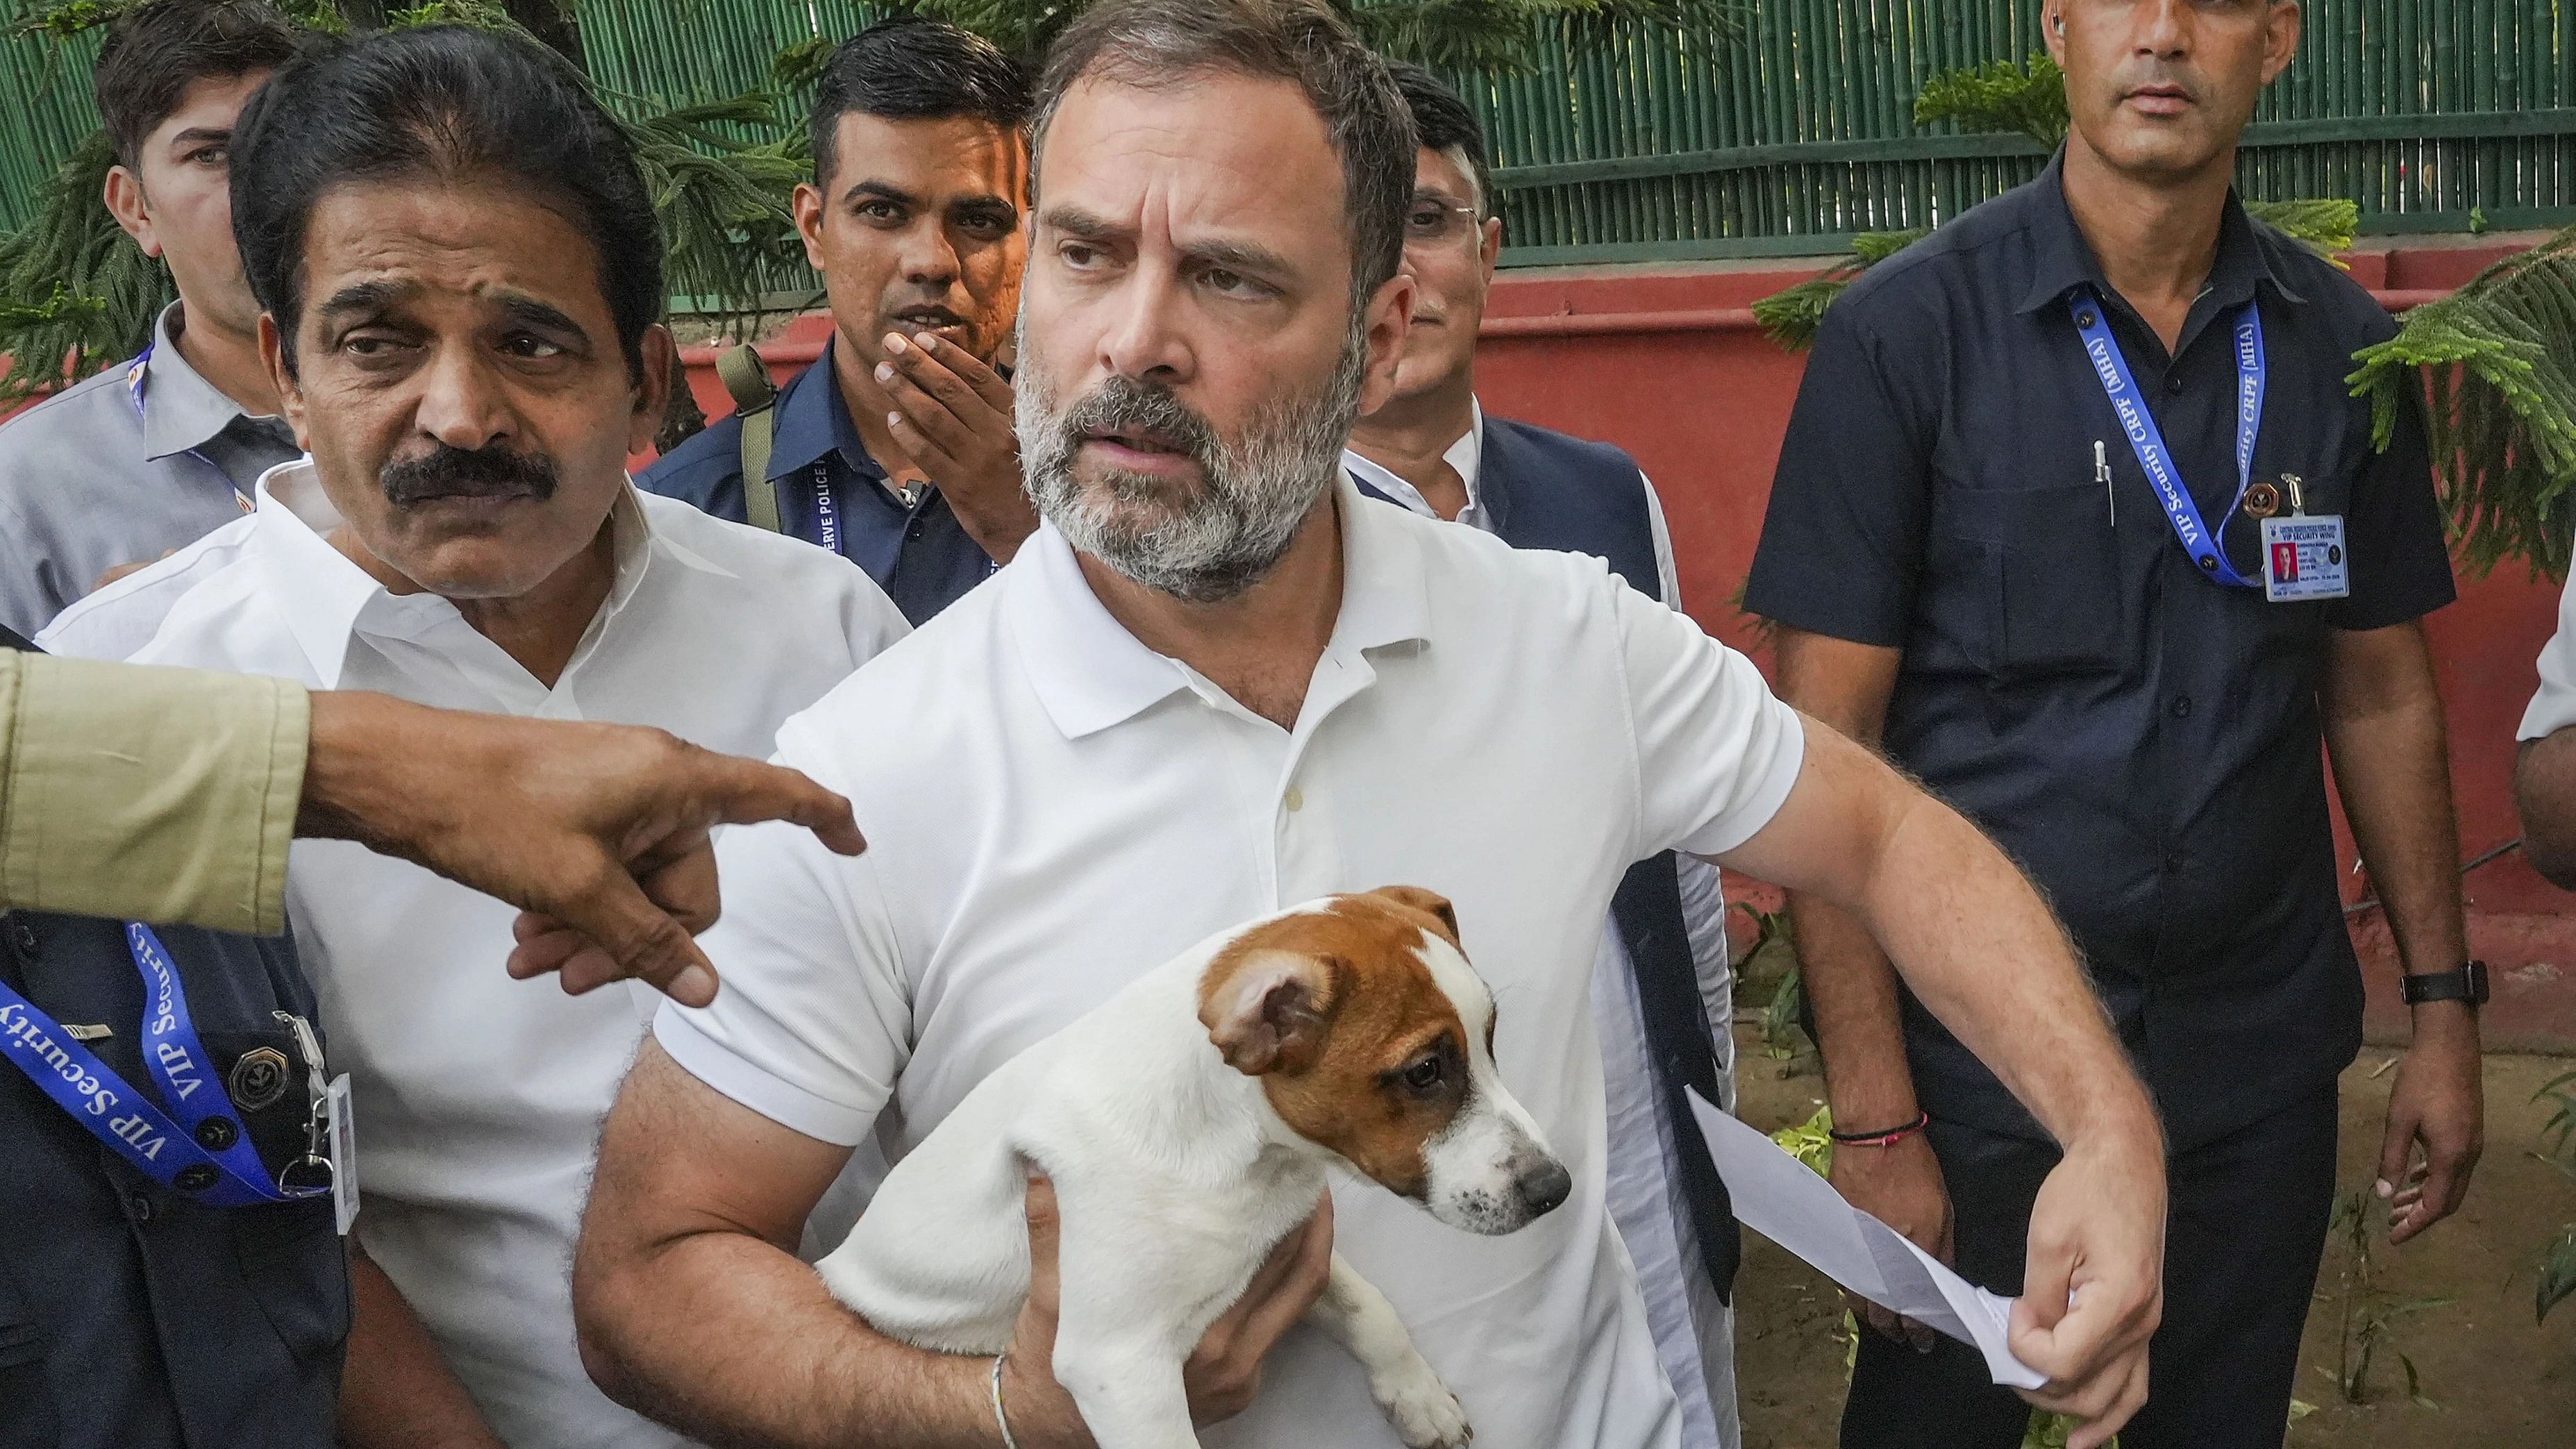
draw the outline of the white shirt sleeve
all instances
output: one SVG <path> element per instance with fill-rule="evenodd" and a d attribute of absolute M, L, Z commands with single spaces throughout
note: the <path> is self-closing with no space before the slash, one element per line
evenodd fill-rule
<path fill-rule="evenodd" d="M 1708 636 L 1690 618 L 1633 590 L 1614 584 L 1638 771 L 1639 833 L 1630 857 L 1640 859 L 1670 848 L 1710 857 L 1739 846 L 1767 824 L 1793 788 L 1803 759 L 1804 731 L 1796 712 L 1775 697 L 1751 661 Z"/>
<path fill-rule="evenodd" d="M 2537 660 L 2539 686 L 2520 723 L 2516 739 L 2524 741 L 2537 740 L 2576 723 L 2576 580 L 2562 594 L 2557 632 L 2545 644 Z"/>
<path fill-rule="evenodd" d="M 1660 596 L 1668 607 L 1678 610 L 1683 607 L 1673 546 L 1665 513 L 1658 494 L 1649 477 L 1640 469 L 1639 477 L 1645 492 L 1653 548 L 1658 571 Z"/>
<path fill-rule="evenodd" d="M 793 1130 L 836 1145 L 857 1145 L 867 1136 L 909 1056 L 912 991 L 871 856 L 837 857 L 800 826 L 773 823 L 727 828 L 715 843 L 724 892 L 724 914 L 700 940 L 719 976 L 719 994 L 708 1007 L 692 1009 L 665 1001 L 654 1020 L 654 1036 L 673 1059 L 719 1093 Z M 796 747 L 797 719 L 782 732 L 779 760 L 831 785 L 814 752 Z"/>

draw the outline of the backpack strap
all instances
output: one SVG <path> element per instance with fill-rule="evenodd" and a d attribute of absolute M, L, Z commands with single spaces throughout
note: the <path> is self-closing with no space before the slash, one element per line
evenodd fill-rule
<path fill-rule="evenodd" d="M 774 405 L 779 394 L 760 355 L 747 341 L 717 355 L 716 372 L 733 400 L 740 423 L 739 444 L 746 522 L 773 533 L 782 531 L 776 489 L 766 472 L 774 435 Z"/>

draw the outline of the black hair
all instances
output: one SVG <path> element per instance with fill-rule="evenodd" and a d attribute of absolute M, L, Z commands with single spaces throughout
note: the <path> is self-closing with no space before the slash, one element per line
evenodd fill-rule
<path fill-rule="evenodd" d="M 535 42 L 474 27 L 437 25 L 361 36 L 315 47 L 281 70 L 252 98 L 237 127 L 229 190 L 235 235 L 250 288 L 286 338 L 285 360 L 292 373 L 309 217 L 334 185 L 404 178 L 453 179 L 499 177 L 518 184 L 571 222 L 595 248 L 600 286 L 631 374 L 641 378 L 641 339 L 664 309 L 661 229 L 629 143 L 567 64 Z"/>
<path fill-rule="evenodd" d="M 1480 213 L 1490 216 L 1499 210 L 1492 185 L 1485 139 L 1479 118 L 1465 100 L 1428 68 L 1409 61 L 1389 60 L 1386 67 L 1411 115 L 1419 146 L 1437 152 L 1456 152 L 1465 159 L 1475 194 L 1473 199 Z"/>
<path fill-rule="evenodd" d="M 180 107 L 190 86 L 208 79 L 226 80 L 282 66 L 298 52 L 300 36 L 276 9 L 261 0 L 155 0 L 120 15 L 109 27 L 92 72 L 99 110 L 118 162 L 131 170 L 139 168 L 141 150 L 153 131 Z"/>
<path fill-rule="evenodd" d="M 1344 218 L 1353 246 L 1352 306 L 1355 314 L 1400 265 L 1406 212 L 1412 196 L 1417 148 L 1410 119 L 1382 60 L 1361 44 L 1347 22 L 1323 0 L 1102 0 L 1069 25 L 1051 52 L 1039 89 L 1036 145 L 1042 150 L 1047 124 L 1074 84 L 1094 76 L 1122 85 L 1153 88 L 1177 85 L 1214 72 L 1290 81 L 1300 87 L 1322 120 L 1345 173 Z"/>
<path fill-rule="evenodd" d="M 1026 125 L 1031 103 L 1027 76 L 1020 65 L 989 41 L 952 24 L 915 15 L 899 15 L 868 26 L 833 50 L 819 77 L 811 117 L 811 147 L 818 184 L 828 184 L 837 164 L 837 131 L 841 117 L 854 112 L 894 119 L 970 117 L 1016 133 Z"/>

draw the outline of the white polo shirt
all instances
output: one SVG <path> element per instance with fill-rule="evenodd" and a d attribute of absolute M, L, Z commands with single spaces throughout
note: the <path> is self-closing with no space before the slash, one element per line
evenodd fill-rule
<path fill-rule="evenodd" d="M 2517 740 L 2525 742 L 2538 740 L 2576 723 L 2576 584 L 2562 590 L 2558 628 L 2537 657 L 2538 687 L 2517 728 Z"/>
<path fill-rule="evenodd" d="M 577 1357 L 567 1277 L 601 1124 L 659 997 L 640 987 L 568 997 L 552 981 L 512 982 L 502 968 L 512 944 L 513 907 L 350 842 L 297 841 L 290 857 L 287 903 L 301 961 L 317 990 L 332 1068 L 353 1075 L 364 1244 L 407 1296 L 504 1440 L 520 1446 L 671 1446 L 687 1441 L 613 1403 L 592 1386 Z M 828 552 L 630 489 L 613 516 L 616 575 L 610 594 L 553 689 L 546 688 L 434 593 L 391 594 L 325 540 L 338 521 L 305 460 L 263 476 L 255 513 L 74 606 L 45 635 L 49 649 L 96 654 L 87 644 L 143 635 L 135 660 L 291 677 L 314 689 L 372 689 L 426 704 L 531 717 L 651 724 L 715 750 L 765 756 L 780 724 L 908 630 L 899 612 L 862 570 Z"/>
<path fill-rule="evenodd" d="M 1430 1360 L 1461 1395 L 1486 1449 L 1673 1449 L 1681 1420 L 1604 1205 L 1604 1086 L 1589 997 L 1602 922 L 1627 863 L 1670 847 L 1719 854 L 1758 832 L 1791 790 L 1803 755 L 1801 724 L 1750 664 L 1588 558 L 1524 551 L 1363 498 L 1343 480 L 1344 599 L 1294 731 L 1281 730 L 1123 630 L 1090 592 L 1062 535 L 1044 527 L 1000 574 L 784 726 L 779 757 L 851 797 L 871 849 L 844 861 L 778 828 L 742 827 L 719 842 L 727 912 L 704 940 L 727 985 L 708 1010 L 662 1009 L 654 1029 L 674 1059 L 727 1096 L 811 1137 L 854 1145 L 873 1129 L 894 1156 L 920 1142 L 987 1073 L 1211 931 L 1322 893 L 1410 882 L 1454 901 L 1468 954 L 1495 989 L 1500 1070 L 1575 1174 L 1568 1204 L 1519 1235 L 1482 1239 L 1445 1226 L 1371 1183 L 1336 1184 L 1338 1248 L 1389 1295 Z M 1261 1400 L 1204 1442 L 1267 1449 L 1395 1445 L 1356 1363 L 1326 1339 L 1300 1328 L 1271 1357 Z"/>
<path fill-rule="evenodd" d="M 1687 1198 L 1673 1170 L 1677 1133 L 1695 1129 L 1674 1119 L 1647 1054 L 1644 1010 L 1627 945 L 1614 920 L 1605 921 L 1596 960 L 1593 1001 L 1603 1060 L 1608 1123 L 1607 1206 L 1640 1281 L 1659 1356 L 1683 1410 L 1685 1449 L 1733 1449 L 1741 1442 L 1734 1373 L 1733 1320 L 1705 1266 Z M 1733 985 L 1725 935 L 1726 902 L 1716 868 L 1685 856 L 1679 862 L 1679 891 L 1698 984 L 1718 1055 L 1717 1085 L 1721 1110 L 1733 1110 Z M 1461 480 L 1467 500 L 1454 522 L 1490 534 L 1498 532 L 1481 490 L 1482 404 L 1471 398 L 1470 426 L 1441 455 Z M 1421 517 L 1438 518 L 1435 509 L 1410 482 L 1352 449 L 1341 460 L 1353 477 Z M 1660 597 L 1668 607 L 1682 608 L 1675 557 L 1659 496 L 1641 471 Z"/>

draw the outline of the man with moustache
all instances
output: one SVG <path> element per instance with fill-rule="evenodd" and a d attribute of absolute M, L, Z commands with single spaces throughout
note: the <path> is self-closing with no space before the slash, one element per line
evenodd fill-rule
<path fill-rule="evenodd" d="M 2454 596 L 2418 421 L 2402 413 L 2391 448 L 2374 448 L 2370 407 L 2346 392 L 2352 353 L 2396 330 L 2378 304 L 2330 263 L 2249 220 L 2230 190 L 2240 129 L 2295 49 L 2302 12 L 2291 0 L 2048 0 L 2044 36 L 2065 72 L 2071 134 L 2037 182 L 1971 211 L 1868 274 L 1826 314 L 1783 450 L 1746 605 L 1776 622 L 1782 696 L 1888 755 L 2001 838 L 2051 894 L 2158 1101 L 2171 1141 L 2172 1215 L 2152 1399 L 2122 1438 L 2133 1449 L 2249 1449 L 2280 1444 L 2335 1183 L 2339 1076 L 2360 1043 L 2362 986 L 2340 905 L 2320 746 L 2393 931 L 2415 1029 L 2392 1093 L 2375 1185 L 2403 1242 L 2458 1207 L 2480 1148 L 2479 965 L 2466 958 L 2442 712 L 2419 618 Z M 2021 1108 L 1893 976 L 1864 926 L 1821 902 L 1791 899 L 1837 1126 L 1871 1139 L 1838 1147 L 1831 1175 L 1844 1193 L 1994 1291 L 2015 1293 L 2042 1235 L 2031 1205 L 2058 1154 Z M 2026 1412 L 1955 1345 L 1871 1309 L 1841 1429 L 1844 1446 L 2008 1447 L 2021 1443 Z"/>
<path fill-rule="evenodd" d="M 1491 1449 L 1677 1446 L 1682 1420 L 1604 1206 L 1602 1079 L 1588 1003 L 1603 919 L 1629 863 L 1677 847 L 1852 902 L 1892 942 L 1912 978 L 2020 1087 L 2069 1148 L 2041 1217 L 2055 1271 L 2017 1310 L 2015 1348 L 2055 1380 L 2040 1396 L 2115 1429 L 2141 1397 L 2163 1196 L 2155 1125 L 2043 905 L 1984 837 L 1863 752 L 1771 699 L 1752 665 L 1589 558 L 1524 550 L 1361 498 L 1339 466 L 1354 417 L 1387 396 L 1414 299 L 1398 265 L 1417 148 L 1392 82 L 1323 0 L 1106 0 L 1067 27 L 1040 88 L 1034 221 L 1014 399 L 1040 531 L 1003 572 L 782 728 L 779 755 L 849 795 L 872 849 L 847 870 L 760 826 L 719 843 L 729 909 L 705 942 L 726 986 L 709 1009 L 663 1011 L 609 1119 L 574 1276 L 585 1360 L 613 1395 L 709 1440 L 770 1445 L 1087 1445 L 1092 1439 L 1053 1377 L 1052 1189 L 1032 1192 L 1034 1283 L 1010 1353 L 981 1360 L 920 1351 L 877 1334 L 836 1304 L 787 1247 L 856 1142 L 911 1147 L 991 1070 L 1211 931 L 1328 892 L 1408 881 L 1454 900 L 1468 951 L 1496 992 L 1500 1068 L 1576 1178 L 1566 1204 L 1511 1238 L 1469 1238 L 1373 1187 L 1344 1189 L 1262 1269 L 1183 1369 L 1190 1401 L 1126 1404 L 1130 1423 L 1194 1414 L 1223 1446 L 1393 1446 L 1357 1363 L 1297 1321 L 1337 1250 L 1390 1298 Z"/>
<path fill-rule="evenodd" d="M 487 713 L 647 724 L 730 754 L 766 752 L 778 724 L 906 630 L 884 593 L 844 559 L 633 490 L 622 461 L 649 440 L 674 377 L 675 346 L 663 327 L 660 234 L 632 153 L 571 72 L 531 42 L 478 29 L 433 27 L 371 35 L 311 52 L 281 70 L 243 115 L 233 173 L 233 210 L 272 379 L 310 458 L 269 472 L 253 514 L 84 601 L 48 632 L 48 647 L 79 653 L 84 639 L 148 630 L 138 661 L 222 668 Z M 356 1228 L 504 1443 L 658 1447 L 678 1440 L 602 1398 L 581 1372 L 565 1275 L 599 1123 L 647 1021 L 641 990 L 572 996 L 501 978 L 515 946 L 512 909 L 410 865 L 331 840 L 297 843 L 289 866 L 288 911 L 338 1066 L 353 1077 L 364 1201 Z M 376 1354 L 381 1306 L 360 1297 L 351 1361 Z M 424 1397 L 379 1380 L 376 1413 L 419 1416 Z"/>
<path fill-rule="evenodd" d="M 1003 353 L 1025 263 L 1026 81 L 1017 65 L 990 42 L 945 22 L 898 15 L 872 25 L 833 51 L 818 82 L 811 123 L 814 181 L 797 186 L 792 203 L 809 262 L 824 278 L 835 330 L 820 359 L 786 384 L 762 414 L 737 409 L 647 468 L 639 485 L 736 521 L 749 521 L 830 548 L 862 566 L 918 625 L 1007 562 L 1038 522 L 1022 492 Z"/>
<path fill-rule="evenodd" d="M 1620 448 L 1485 414 L 1474 391 L 1475 346 L 1502 239 L 1481 125 L 1471 107 L 1427 68 L 1398 60 L 1387 67 L 1409 110 L 1417 141 L 1414 186 L 1405 221 L 1403 272 L 1415 282 L 1414 312 L 1389 399 L 1356 423 L 1343 461 L 1363 494 L 1492 533 L 1517 547 L 1565 549 L 1604 558 L 1615 574 L 1678 609 L 1679 587 L 1662 506 L 1649 480 Z M 1725 938 L 1726 904 L 1716 871 L 1701 861 L 1667 854 L 1632 866 L 1614 897 L 1593 988 L 1609 1113 L 1608 1203 L 1640 1282 L 1659 1356 L 1683 1410 L 1686 1446 L 1734 1445 L 1739 1437 L 1729 1299 L 1741 1244 L 1724 1184 L 1691 1124 L 1684 1088 L 1732 1106 L 1732 983 Z"/>
<path fill-rule="evenodd" d="M 0 627 L 32 637 L 68 604 L 124 569 L 161 556 L 240 516 L 262 471 L 298 454 L 256 347 L 257 307 L 244 280 L 230 225 L 227 173 L 231 133 L 244 102 L 297 48 L 296 32 L 264 0 L 157 0 L 111 21 L 93 72 L 99 109 L 117 157 L 105 185 L 105 206 L 146 255 L 166 263 L 179 298 L 163 310 L 141 355 L 61 391 L 0 426 Z"/>

